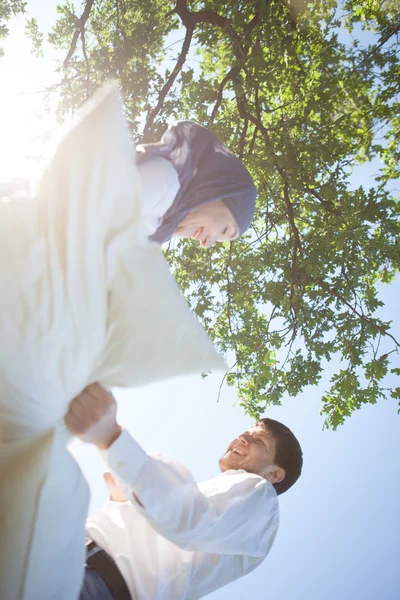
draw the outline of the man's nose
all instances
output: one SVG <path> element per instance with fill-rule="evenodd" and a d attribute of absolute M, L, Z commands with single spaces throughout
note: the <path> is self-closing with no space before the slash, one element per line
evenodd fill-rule
<path fill-rule="evenodd" d="M 248 441 L 247 436 L 242 434 L 243 435 L 239 435 L 239 441 L 245 445 L 248 445 L 249 443 L 249 439 Z"/>

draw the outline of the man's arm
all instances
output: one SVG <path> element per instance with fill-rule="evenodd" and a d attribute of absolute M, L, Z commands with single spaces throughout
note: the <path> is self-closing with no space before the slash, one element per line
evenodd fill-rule
<path fill-rule="evenodd" d="M 146 454 L 136 441 L 115 422 L 116 408 L 114 397 L 99 386 L 95 387 L 89 386 L 89 391 L 72 402 L 66 421 L 70 431 L 85 441 L 95 443 L 102 451 L 103 457 L 116 477 L 119 487 L 124 495 L 134 503 L 155 530 L 183 549 L 221 554 L 237 554 L 264 558 L 272 544 L 278 525 L 278 505 L 275 492 L 270 483 L 256 475 L 237 472 L 223 477 L 223 490 L 220 478 L 216 479 L 216 486 L 212 493 L 204 494 L 188 470 L 178 463 L 162 457 L 152 457 Z"/>

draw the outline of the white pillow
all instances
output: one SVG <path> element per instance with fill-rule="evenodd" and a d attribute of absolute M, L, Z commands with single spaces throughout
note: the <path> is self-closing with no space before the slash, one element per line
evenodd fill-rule
<path fill-rule="evenodd" d="M 84 523 L 88 500 L 87 486 L 78 467 L 66 447 L 67 435 L 62 421 L 70 400 L 90 382 L 99 381 L 107 387 L 140 385 L 173 376 L 225 368 L 225 364 L 190 311 L 157 245 L 147 239 L 140 218 L 140 183 L 133 156 L 133 149 L 116 85 L 108 85 L 84 108 L 75 124 L 59 145 L 41 186 L 38 202 L 0 207 L 0 263 L 1 282 L 0 313 L 0 434 L 5 443 L 0 445 L 0 527 L 0 598 L 49 599 L 70 600 L 78 596 L 83 570 Z"/>

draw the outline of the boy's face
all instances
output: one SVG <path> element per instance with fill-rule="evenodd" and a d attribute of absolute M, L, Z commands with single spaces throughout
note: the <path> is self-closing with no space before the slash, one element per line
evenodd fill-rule
<path fill-rule="evenodd" d="M 224 472 L 230 469 L 238 470 L 242 469 L 248 472 L 257 474 L 268 479 L 272 483 L 276 483 L 284 478 L 285 471 L 275 464 L 276 443 L 274 438 L 267 432 L 263 426 L 257 425 L 247 430 L 232 441 L 224 455 L 219 461 L 220 469 Z"/>

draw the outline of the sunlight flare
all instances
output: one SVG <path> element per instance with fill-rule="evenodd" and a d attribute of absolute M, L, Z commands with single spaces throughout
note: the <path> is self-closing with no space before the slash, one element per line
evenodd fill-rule
<path fill-rule="evenodd" d="M 16 56 L 9 54 L 0 60 L 0 129 L 1 133 L 0 144 L 0 182 L 8 181 L 15 178 L 27 178 L 33 181 L 38 180 L 41 174 L 44 156 L 48 145 L 47 140 L 53 136 L 56 125 L 55 114 L 46 107 L 44 90 L 54 81 L 54 73 L 37 58 L 26 56 Z"/>

